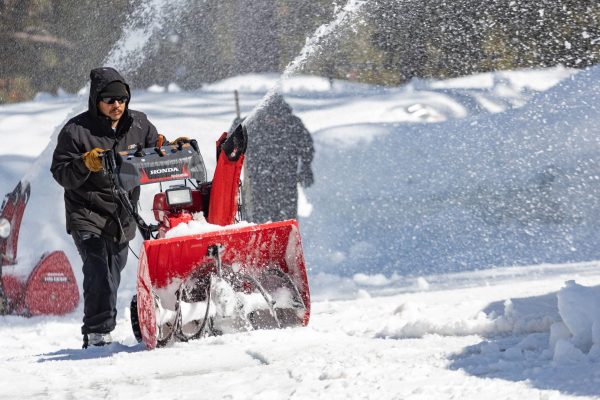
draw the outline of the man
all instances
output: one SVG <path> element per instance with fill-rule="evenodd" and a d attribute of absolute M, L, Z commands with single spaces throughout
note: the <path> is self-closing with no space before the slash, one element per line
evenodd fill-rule
<path fill-rule="evenodd" d="M 292 109 L 280 94 L 274 94 L 247 124 L 248 136 L 248 150 L 246 154 L 246 163 L 243 199 L 246 219 L 252 222 L 261 223 L 297 218 L 298 194 L 298 182 L 304 187 L 312 186 L 314 180 L 311 167 L 314 151 L 312 137 L 300 119 L 292 113 Z"/>
<path fill-rule="evenodd" d="M 83 279 L 84 313 L 82 331 L 84 349 L 90 345 L 101 346 L 111 342 L 110 332 L 114 330 L 116 323 L 116 302 L 121 273 L 127 261 L 128 242 L 134 238 L 136 227 L 135 221 L 118 201 L 112 190 L 109 178 L 103 174 L 102 153 L 110 148 L 119 151 L 135 148 L 137 144 L 147 147 L 155 146 L 159 137 L 156 128 L 148 120 L 145 114 L 127 108 L 132 95 L 129 86 L 114 68 L 105 67 L 92 70 L 90 74 L 91 81 L 88 110 L 70 120 L 61 130 L 53 156 L 51 171 L 55 179 L 64 189 L 67 232 L 71 234 L 83 262 Z M 136 204 L 139 197 L 139 187 L 129 193 L 132 204 Z"/>

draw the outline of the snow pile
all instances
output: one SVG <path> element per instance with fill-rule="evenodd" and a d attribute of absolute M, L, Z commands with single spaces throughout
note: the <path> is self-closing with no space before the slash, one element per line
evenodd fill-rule
<path fill-rule="evenodd" d="M 486 340 L 475 349 L 484 358 L 491 357 L 490 363 L 501 352 L 507 352 L 501 356 L 516 360 L 523 360 L 525 350 L 532 356 L 542 361 L 552 360 L 555 365 L 567 363 L 592 362 L 600 361 L 600 286 L 591 287 L 580 285 L 570 279 L 560 291 L 546 295 L 538 299 L 505 300 L 502 309 L 490 309 L 457 318 L 456 314 L 450 317 L 434 312 L 435 306 L 431 306 L 429 310 L 419 303 L 407 302 L 398 306 L 383 328 L 376 333 L 376 337 L 391 339 L 421 338 L 431 334 L 447 336 L 456 336 L 477 335 L 492 338 L 496 337 L 515 338 L 515 343 L 501 346 L 494 340 Z"/>
<path fill-rule="evenodd" d="M 495 313 L 487 314 L 481 311 L 472 316 L 466 315 L 461 318 L 457 319 L 455 315 L 450 318 L 436 314 L 435 317 L 428 317 L 426 312 L 419 304 L 405 303 L 398 306 L 384 328 L 377 333 L 376 337 L 397 339 L 414 338 L 420 338 L 430 334 L 449 336 L 462 336 L 471 335 L 490 336 L 506 334 L 518 334 L 549 331 L 551 325 L 556 321 L 555 316 L 542 313 L 538 314 L 525 313 L 515 308 L 511 300 L 505 300 L 502 315 L 496 315 Z"/>
<path fill-rule="evenodd" d="M 565 287 L 558 292 L 558 308 L 562 320 L 551 326 L 550 343 L 550 348 L 553 352 L 553 361 L 558 362 L 569 362 L 586 360 L 586 355 L 592 360 L 600 360 L 600 287 L 588 287 L 580 285 L 571 280 L 566 282 Z"/>
<path fill-rule="evenodd" d="M 528 357 L 542 364 L 552 360 L 554 365 L 593 362 L 600 361 L 600 286 L 584 286 L 570 280 L 556 293 L 551 293 L 536 298 L 510 299 L 504 301 L 501 307 L 495 306 L 489 307 L 472 315 L 466 313 L 449 316 L 435 310 L 437 306 L 426 307 L 422 304 L 413 302 L 403 303 L 396 308 L 382 329 L 375 334 L 376 337 L 390 339 L 422 338 L 428 335 L 457 336 L 476 335 L 492 338 L 505 338 L 505 340 L 487 340 L 476 346 L 466 350 L 466 354 L 475 353 L 489 364 L 495 364 L 500 356 L 504 361 L 521 362 Z"/>

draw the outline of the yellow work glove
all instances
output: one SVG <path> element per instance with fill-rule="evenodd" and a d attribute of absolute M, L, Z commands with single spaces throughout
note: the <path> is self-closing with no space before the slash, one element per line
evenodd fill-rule
<path fill-rule="evenodd" d="M 83 154 L 82 158 L 86 168 L 92 172 L 100 172 L 103 168 L 102 161 L 100 157 L 105 150 L 99 148 L 95 148 Z"/>
<path fill-rule="evenodd" d="M 185 144 L 190 142 L 190 138 L 189 137 L 181 136 L 174 140 L 175 141 L 169 142 L 172 144 L 179 144 L 180 142 Z"/>

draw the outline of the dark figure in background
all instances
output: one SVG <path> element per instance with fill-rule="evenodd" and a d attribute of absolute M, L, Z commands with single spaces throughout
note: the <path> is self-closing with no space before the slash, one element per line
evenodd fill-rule
<path fill-rule="evenodd" d="M 248 149 L 246 155 L 243 197 L 245 213 L 244 218 L 250 222 L 261 223 L 269 221 L 278 221 L 297 218 L 298 196 L 297 184 L 300 183 L 305 188 L 311 186 L 314 180 L 311 167 L 314 151 L 312 137 L 300 119 L 292 113 L 292 109 L 278 93 L 267 99 L 266 104 L 245 124 L 248 131 Z"/>
<path fill-rule="evenodd" d="M 101 155 L 107 148 L 121 151 L 133 148 L 138 144 L 147 147 L 155 146 L 159 138 L 156 128 L 148 120 L 145 114 L 128 108 L 131 92 L 121 75 L 114 69 L 106 67 L 92 70 L 90 74 L 91 82 L 88 110 L 70 120 L 61 130 L 53 156 L 51 171 L 55 179 L 64 189 L 67 232 L 71 234 L 83 261 L 84 316 L 82 329 L 84 348 L 90 345 L 100 346 L 111 342 L 110 332 L 115 329 L 117 295 L 121 274 L 127 260 L 128 242 L 134 238 L 136 230 L 135 221 L 115 199 L 109 178 L 103 174 Z M 138 204 L 139 187 L 129 193 L 132 204 Z"/>

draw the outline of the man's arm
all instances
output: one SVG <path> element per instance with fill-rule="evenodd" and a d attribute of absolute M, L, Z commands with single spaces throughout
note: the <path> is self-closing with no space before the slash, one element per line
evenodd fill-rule
<path fill-rule="evenodd" d="M 313 139 L 310 133 L 299 118 L 295 116 L 294 120 L 295 132 L 296 137 L 298 141 L 297 146 L 299 154 L 302 164 L 306 164 L 310 169 L 310 165 L 313 159 L 314 153 Z"/>
<path fill-rule="evenodd" d="M 155 126 L 148 120 L 148 130 L 144 147 L 148 148 L 157 146 L 158 144 L 159 135 Z"/>
<path fill-rule="evenodd" d="M 297 148 L 300 161 L 300 165 L 298 179 L 299 183 L 305 188 L 311 186 L 314 182 L 314 178 L 311 166 L 314 154 L 314 149 L 312 137 L 310 133 L 299 118 L 294 116 L 294 131 L 297 142 Z"/>
<path fill-rule="evenodd" d="M 82 153 L 74 141 L 72 136 L 68 129 L 68 126 L 65 126 L 60 133 L 58 138 L 58 142 L 53 155 L 52 164 L 50 169 L 55 180 L 66 189 L 75 189 L 79 187 L 88 179 L 90 172 L 86 167 L 82 158 Z"/>

